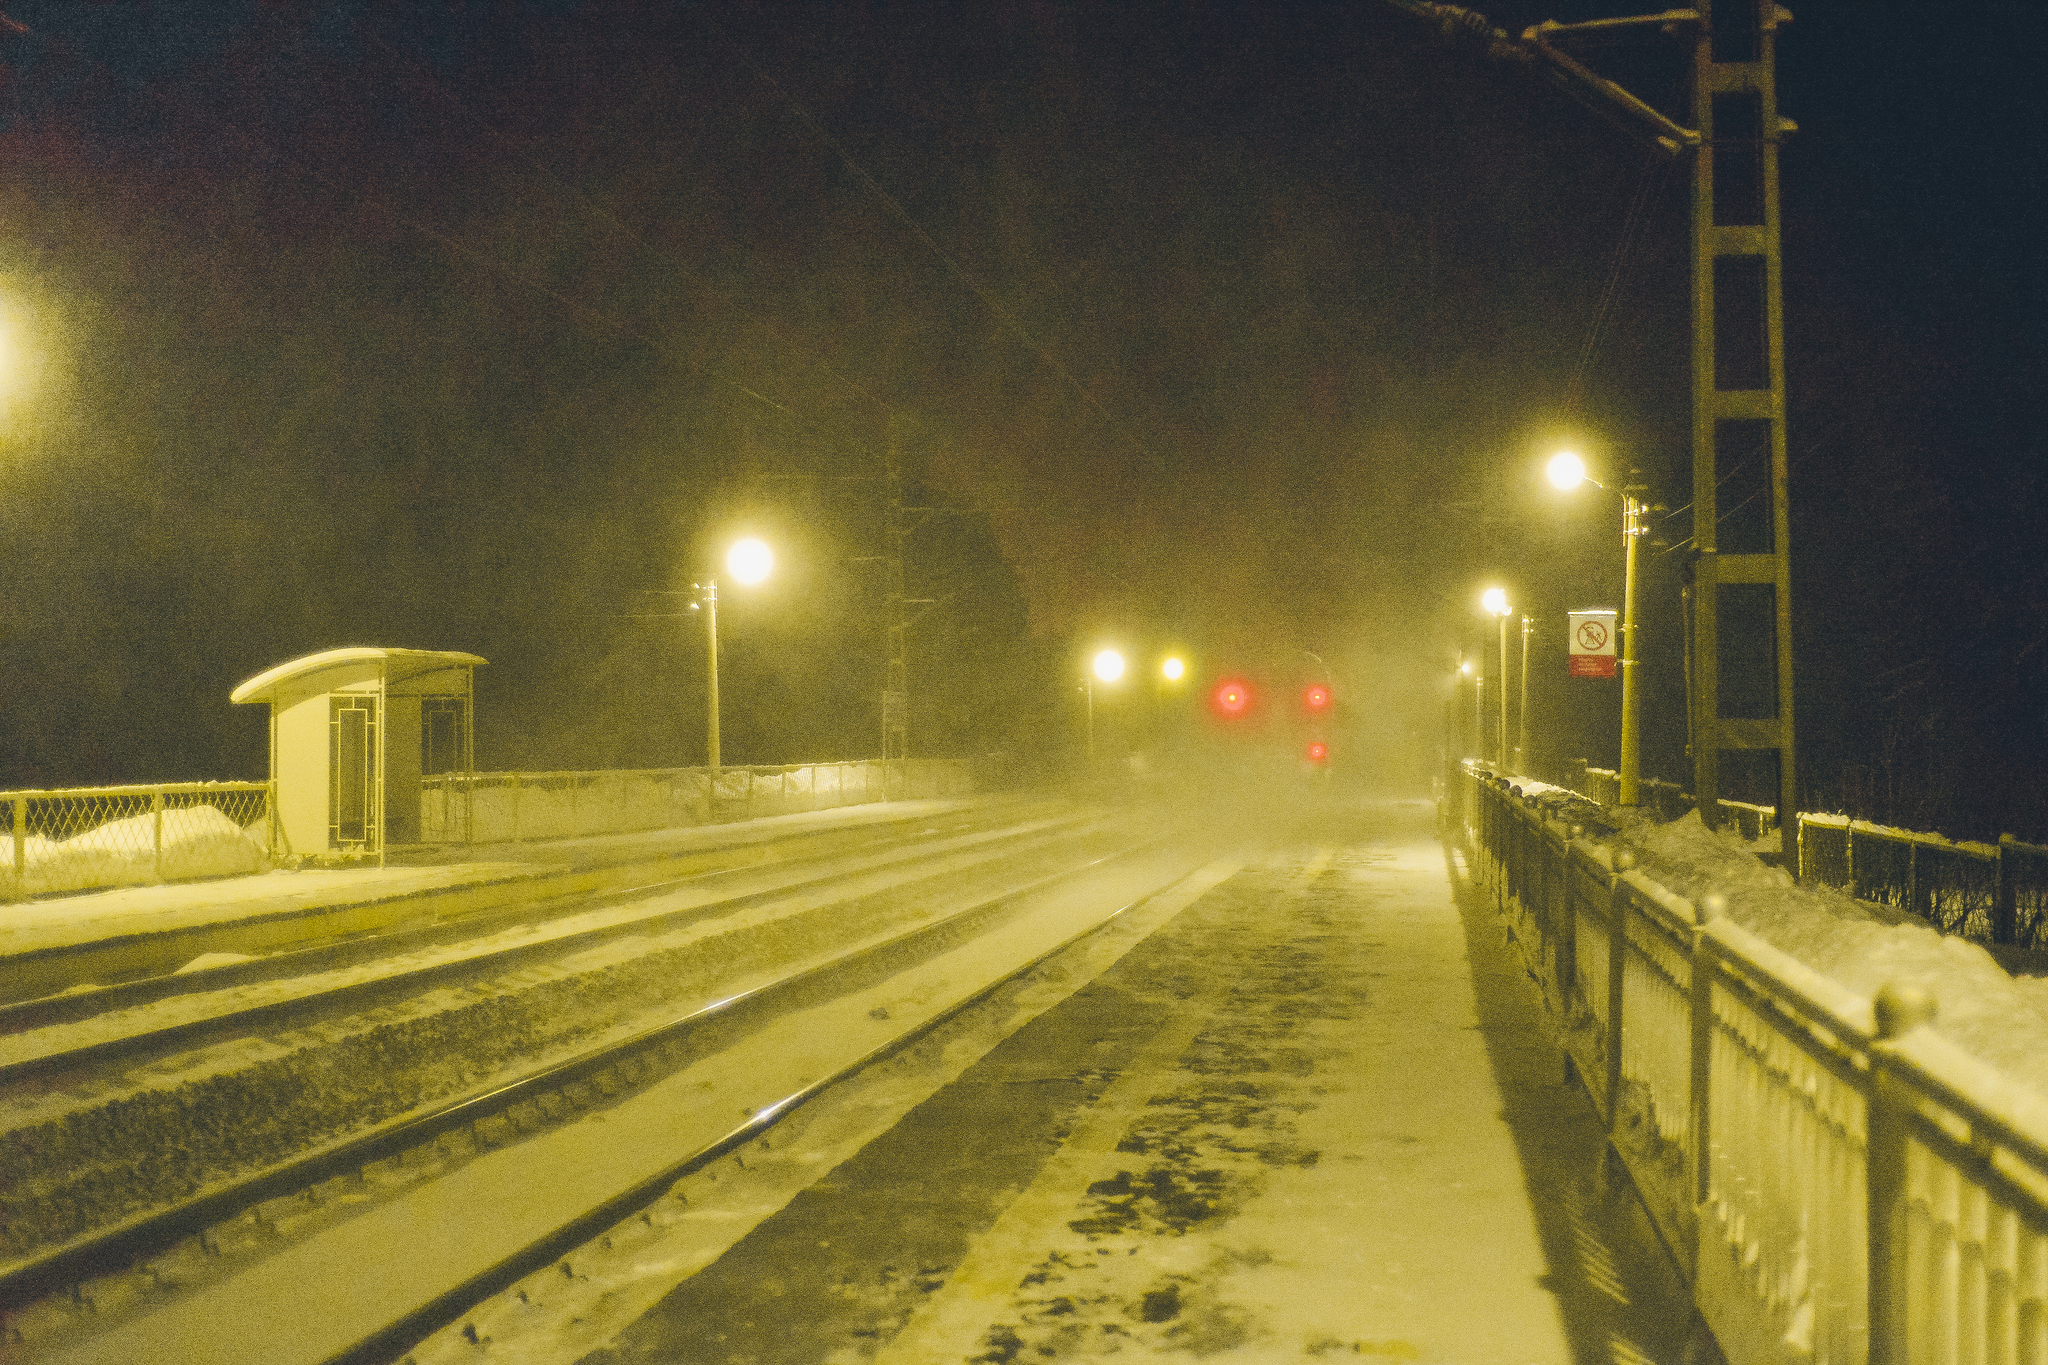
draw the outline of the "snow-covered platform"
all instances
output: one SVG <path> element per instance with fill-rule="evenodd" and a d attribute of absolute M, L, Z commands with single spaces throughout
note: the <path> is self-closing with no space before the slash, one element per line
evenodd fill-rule
<path fill-rule="evenodd" d="M 413 1353 L 420 1365 L 480 1358 L 618 1364 L 691 1360 L 963 1362 L 1128 1357 L 1245 1362 L 1327 1358 L 1562 1365 L 1579 1360 L 1675 1361 L 1685 1352 L 1691 1304 L 1627 1185 L 1600 1178 L 1603 1129 L 1562 1065 L 1536 994 L 1491 907 L 1464 895 L 1423 803 L 1395 803 L 1333 815 L 1269 858 L 1213 876 L 1111 964 L 1051 972 L 1041 1013 L 1015 1032 L 949 1034 L 930 1061 L 821 1097 L 769 1143 L 685 1179 L 659 1207 L 506 1294 Z"/>
<path fill-rule="evenodd" d="M 282 870 L 211 880 L 116 889 L 0 905 L 0 1003 L 183 967 L 210 954 L 259 955 L 309 941 L 431 919 L 446 919 L 531 899 L 583 894 L 629 884 L 651 866 L 738 845 L 764 842 L 811 830 L 887 824 L 965 808 L 972 800 L 875 803 L 729 823 L 559 840 L 393 853 L 384 866 Z"/>

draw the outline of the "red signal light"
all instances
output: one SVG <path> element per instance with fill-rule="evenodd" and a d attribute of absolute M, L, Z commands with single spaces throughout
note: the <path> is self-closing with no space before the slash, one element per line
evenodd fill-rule
<path fill-rule="evenodd" d="M 1322 685 L 1311 685 L 1304 690 L 1303 697 L 1305 706 L 1312 711 L 1321 711 L 1327 709 L 1331 699 L 1329 689 Z"/>
<path fill-rule="evenodd" d="M 1218 685 L 1212 696 L 1213 709 L 1226 718 L 1233 718 L 1243 715 L 1250 706 L 1251 696 L 1249 687 L 1241 681 L 1229 680 Z"/>
<path fill-rule="evenodd" d="M 1306 756 L 1310 762 L 1319 763 L 1326 761 L 1328 756 L 1327 745 L 1320 741 L 1308 744 Z"/>

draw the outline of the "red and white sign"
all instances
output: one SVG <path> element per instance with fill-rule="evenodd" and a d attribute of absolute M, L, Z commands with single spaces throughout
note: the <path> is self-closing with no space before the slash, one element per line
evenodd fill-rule
<path fill-rule="evenodd" d="M 1617 613 L 1611 609 L 1569 612 L 1568 653 L 1569 676 L 1610 679 L 1617 675 Z"/>

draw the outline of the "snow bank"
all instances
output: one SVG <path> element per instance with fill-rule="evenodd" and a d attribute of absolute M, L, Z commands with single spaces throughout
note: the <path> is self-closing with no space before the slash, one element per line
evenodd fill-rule
<path fill-rule="evenodd" d="M 261 820 L 244 829 L 214 805 L 198 805 L 163 810 L 161 862 L 155 846 L 155 815 L 143 814 L 114 820 L 59 841 L 32 833 L 24 839 L 23 876 L 16 882 L 11 843 L 0 836 L 0 897 L 19 897 L 176 880 L 235 875 L 264 871 L 269 865 Z"/>
<path fill-rule="evenodd" d="M 1727 898 L 1730 919 L 1861 996 L 1873 997 L 1888 981 L 1916 985 L 1930 992 L 1938 1003 L 1935 1032 L 2044 1095 L 2048 1095 L 2048 979 L 2010 976 L 1984 947 L 1825 887 L 1801 888 L 1784 870 L 1768 866 L 1754 856 L 1755 846 L 1726 831 L 1708 831 L 1695 811 L 1671 823 L 1634 825 L 1619 842 L 1636 853 L 1645 874 L 1693 900 L 1717 890 Z"/>

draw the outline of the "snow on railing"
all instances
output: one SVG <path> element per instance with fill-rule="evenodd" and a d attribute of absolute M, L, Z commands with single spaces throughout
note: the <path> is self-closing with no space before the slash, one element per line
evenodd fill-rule
<path fill-rule="evenodd" d="M 1947 933 L 2003 945 L 2048 948 L 2048 848 L 2003 835 L 1997 844 L 1949 840 L 1940 835 L 1893 828 L 1839 814 L 1801 813 L 1798 817 L 1798 872 L 1801 883 L 1837 887 L 1862 900 L 1898 907 Z M 1719 803 L 1726 818 L 1746 841 L 1777 828 L 1777 808 L 1724 799 Z M 1572 776 L 1577 792 L 1610 807 L 1618 800 L 1618 777 L 1613 771 L 1575 765 Z M 1642 788 L 1660 820 L 1674 819 L 1693 807 L 1693 798 L 1671 783 L 1645 779 Z"/>
<path fill-rule="evenodd" d="M 1478 769 L 1465 768 L 1464 791 L 1445 793 L 1474 850 L 1473 868 L 1506 916 L 1559 1021 L 1562 1044 L 1609 1127 L 1611 1152 L 1623 1162 L 1692 1286 L 1695 1302 L 1732 1365 L 1794 1360 L 1839 1365 L 2048 1360 L 2048 1100 L 1926 1027 L 1933 1004 L 1917 989 L 1885 986 L 1872 1003 L 1726 918 L 1717 894 L 1690 902 L 1634 868 L 1632 854 L 1586 840 L 1549 795 L 1524 798 Z"/>
<path fill-rule="evenodd" d="M 718 768 L 715 789 L 708 768 L 448 774 L 423 778 L 420 840 L 427 844 L 490 843 L 622 833 L 783 814 L 891 799 L 928 799 L 970 794 L 973 786 L 969 761 L 926 759 Z"/>
<path fill-rule="evenodd" d="M 201 782 L 0 792 L 0 819 L 5 819 L 4 866 L 0 866 L 0 898 L 12 899 L 97 888 L 249 873 L 269 867 L 271 845 L 267 783 Z"/>
<path fill-rule="evenodd" d="M 1841 815 L 1804 814 L 1800 815 L 1799 858 L 1801 880 L 1841 888 L 1858 899 L 1895 906 L 1951 933 L 1994 943 L 2041 947 L 2048 932 L 2048 848 L 2003 835 L 1997 844 L 1949 840 L 1940 835 L 1901 830 Z"/>

